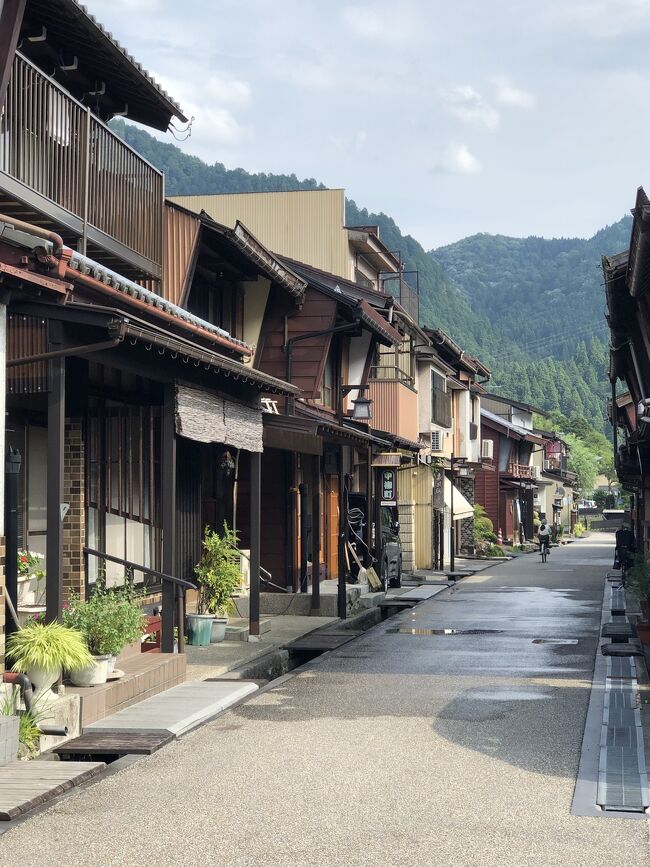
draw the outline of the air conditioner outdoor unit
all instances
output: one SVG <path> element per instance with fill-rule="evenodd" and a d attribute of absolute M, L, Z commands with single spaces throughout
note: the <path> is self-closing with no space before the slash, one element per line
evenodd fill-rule
<path fill-rule="evenodd" d="M 493 440 L 486 439 L 482 441 L 481 454 L 483 459 L 493 459 L 493 449 L 494 445 Z"/>
<path fill-rule="evenodd" d="M 442 450 L 442 431 L 432 431 L 431 434 L 431 452 L 438 452 Z"/>

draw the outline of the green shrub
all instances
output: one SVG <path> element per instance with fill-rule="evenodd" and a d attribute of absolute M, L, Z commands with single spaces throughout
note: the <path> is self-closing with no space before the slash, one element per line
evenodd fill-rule
<path fill-rule="evenodd" d="M 88 600 L 82 601 L 78 595 L 72 595 L 68 606 L 63 613 L 63 620 L 66 625 L 78 630 L 84 637 L 92 655 L 109 655 L 117 656 L 126 645 L 142 637 L 145 620 L 141 607 L 132 599 L 131 591 L 126 588 L 106 588 L 104 582 L 97 581 Z"/>
<path fill-rule="evenodd" d="M 484 549 L 484 554 L 489 557 L 500 557 L 505 556 L 505 552 L 502 547 L 496 544 L 490 544 Z"/>
<path fill-rule="evenodd" d="M 643 554 L 637 554 L 634 559 L 634 565 L 627 570 L 626 577 L 626 588 L 631 591 L 638 600 L 646 600 L 650 599 L 650 562 L 646 560 Z"/>
<path fill-rule="evenodd" d="M 240 557 L 237 533 L 229 528 L 225 521 L 222 535 L 206 527 L 202 543 L 203 555 L 200 561 L 194 568 L 199 584 L 198 613 L 207 613 L 226 617 L 233 607 L 231 596 L 241 587 Z"/>

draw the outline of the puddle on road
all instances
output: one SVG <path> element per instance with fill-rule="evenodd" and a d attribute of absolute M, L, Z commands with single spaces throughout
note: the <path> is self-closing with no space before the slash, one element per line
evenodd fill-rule
<path fill-rule="evenodd" d="M 533 640 L 532 643 L 535 644 L 563 645 L 578 645 L 578 639 L 549 639 L 539 638 Z"/>
<path fill-rule="evenodd" d="M 387 633 L 417 635 L 437 635 L 441 636 L 462 635 L 479 635 L 500 634 L 504 630 L 480 629 L 455 629 L 449 628 L 443 629 L 399 627 L 394 627 L 386 630 Z"/>

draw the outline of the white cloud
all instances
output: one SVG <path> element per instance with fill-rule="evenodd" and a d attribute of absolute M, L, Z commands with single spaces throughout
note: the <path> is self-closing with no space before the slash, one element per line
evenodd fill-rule
<path fill-rule="evenodd" d="M 387 5 L 382 8 L 375 4 L 359 4 L 345 7 L 342 11 L 342 19 L 352 34 L 364 40 L 374 42 L 393 43 L 404 42 L 411 38 L 415 32 L 413 19 L 409 9 L 402 4 L 398 10 L 395 6 Z"/>
<path fill-rule="evenodd" d="M 640 28 L 645 28 L 650 25 L 650 5 L 647 0 L 569 0 L 556 0 L 544 7 L 545 17 L 555 22 L 581 26 L 595 36 L 611 38 L 627 32 L 633 32 Z"/>
<path fill-rule="evenodd" d="M 498 129 L 500 122 L 500 114 L 496 109 L 483 99 L 479 92 L 469 85 L 456 85 L 443 91 L 442 95 L 452 115 L 467 124 L 483 127 L 492 131 Z"/>
<path fill-rule="evenodd" d="M 450 143 L 434 166 L 434 171 L 438 172 L 456 174 L 477 174 L 481 172 L 481 165 L 477 158 L 473 155 L 465 144 Z"/>
<path fill-rule="evenodd" d="M 535 104 L 535 98 L 533 94 L 515 86 L 504 76 L 498 76 L 493 79 L 493 83 L 496 89 L 496 100 L 501 104 L 510 107 L 519 108 L 529 110 L 533 108 Z"/>
<path fill-rule="evenodd" d="M 248 82 L 229 78 L 218 73 L 212 73 L 205 83 L 204 88 L 205 96 L 222 105 L 242 106 L 249 104 L 251 97 L 251 89 Z"/>
<path fill-rule="evenodd" d="M 316 60 L 306 59 L 285 54 L 277 54 L 272 59 L 269 72 L 276 78 L 302 88 L 325 91 L 335 87 L 337 80 L 337 75 L 333 65 L 326 59 Z"/>

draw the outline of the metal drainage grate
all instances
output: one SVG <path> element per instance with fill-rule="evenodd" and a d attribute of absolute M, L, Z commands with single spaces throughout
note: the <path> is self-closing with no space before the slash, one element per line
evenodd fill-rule
<path fill-rule="evenodd" d="M 578 645 L 578 639 L 547 639 L 539 638 L 532 641 L 533 644 L 539 644 L 562 645 Z"/>
<path fill-rule="evenodd" d="M 416 635 L 439 635 L 443 636 L 458 635 L 477 635 L 498 634 L 503 632 L 503 630 L 477 629 L 460 630 L 454 629 L 413 628 L 405 627 L 395 627 L 385 630 L 389 633 Z"/>

